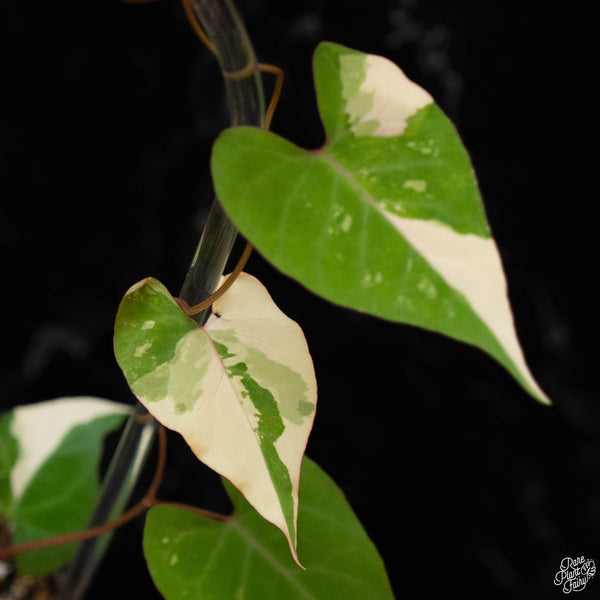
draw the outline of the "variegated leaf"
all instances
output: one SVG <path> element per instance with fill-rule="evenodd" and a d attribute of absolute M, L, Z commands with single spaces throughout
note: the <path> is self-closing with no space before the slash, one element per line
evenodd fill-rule
<path fill-rule="evenodd" d="M 85 529 L 99 495 L 97 466 L 101 453 L 103 437 L 122 423 L 131 407 L 102 399 L 91 397 L 70 397 L 20 406 L 0 417 L 0 512 L 7 519 L 15 544 L 48 538 Z M 77 549 L 75 543 L 20 554 L 14 558 L 20 574 L 41 575 L 54 571 L 69 561 Z"/>
<path fill-rule="evenodd" d="M 323 42 L 314 55 L 314 71 L 319 109 L 326 133 L 326 143 L 320 150 L 306 151 L 268 131 L 243 126 L 224 131 L 213 146 L 212 175 L 219 199 L 237 227 L 268 260 L 318 294 L 334 302 L 387 319 L 431 329 L 476 346 L 494 356 L 538 401 L 549 402 L 528 369 L 515 331 L 501 259 L 489 229 L 472 165 L 455 129 L 430 96 L 388 59 Z"/>
<path fill-rule="evenodd" d="M 117 315 L 115 330 L 115 354 L 133 392 L 154 416 L 167 427 L 181 433 L 199 459 L 232 482 L 263 517 L 283 530 L 296 559 L 296 528 L 300 464 L 314 418 L 316 399 L 316 384 L 312 362 L 302 330 L 276 307 L 264 287 L 252 276 L 242 273 L 226 294 L 213 305 L 213 314 L 202 328 L 184 314 L 163 285 L 155 279 L 148 278 L 133 286 L 124 297 Z"/>

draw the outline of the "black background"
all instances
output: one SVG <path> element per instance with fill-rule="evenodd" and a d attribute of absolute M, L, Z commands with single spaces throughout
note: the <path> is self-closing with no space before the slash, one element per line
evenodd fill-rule
<path fill-rule="evenodd" d="M 455 591 L 465 598 L 562 598 L 552 579 L 564 555 L 600 559 L 599 406 L 596 379 L 597 291 L 595 189 L 596 160 L 592 41 L 587 28 L 593 17 L 575 2 L 552 9 L 538 2 L 415 0 L 348 2 L 249 0 L 238 4 L 261 61 L 277 64 L 286 71 L 286 84 L 272 129 L 309 149 L 323 142 L 311 81 L 311 54 L 319 41 L 328 40 L 389 57 L 432 94 L 457 125 L 477 171 L 489 219 L 503 258 L 520 338 L 533 373 L 555 404 L 548 409 L 531 400 L 488 356 L 437 335 L 363 316 L 317 299 L 253 254 L 247 269 L 265 283 L 278 304 L 304 328 L 314 359 L 320 391 L 317 418 L 307 452 L 337 481 L 382 554 L 397 598 L 427 597 Z M 0 0 L 1 105 L 0 116 L 0 235 L 2 275 L 0 401 L 2 408 L 67 395 L 92 395 L 133 402 L 112 354 L 112 322 L 124 290 L 146 275 L 155 275 L 177 294 L 194 251 L 212 196 L 208 162 L 212 140 L 227 123 L 222 84 L 213 58 L 194 37 L 177 2 L 166 0 L 138 7 L 109 0 L 59 0 L 52 2 Z M 142 518 L 120 531 L 87 598 L 161 598 L 153 587 L 140 550 Z M 200 466 L 175 434 L 170 436 L 169 469 L 159 496 L 218 509 L 223 500 L 214 477 Z M 600 598 L 600 580 L 593 578 L 581 597 Z"/>

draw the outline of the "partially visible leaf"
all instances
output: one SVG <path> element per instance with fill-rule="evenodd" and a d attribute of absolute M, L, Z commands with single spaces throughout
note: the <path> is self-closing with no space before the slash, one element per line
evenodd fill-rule
<path fill-rule="evenodd" d="M 18 457 L 18 442 L 11 432 L 11 427 L 14 416 L 12 411 L 0 416 L 0 512 L 5 518 L 10 519 L 12 513 L 13 501 L 13 496 L 10 481 L 10 474 Z"/>
<path fill-rule="evenodd" d="M 102 399 L 87 397 L 65 398 L 17 407 L 0 419 L 0 480 L 10 488 L 2 493 L 2 512 L 9 521 L 15 544 L 48 538 L 85 529 L 98 497 L 98 476 L 97 469 L 104 436 L 122 423 L 130 407 Z M 71 544 L 16 555 L 15 560 L 19 572 L 24 575 L 43 575 L 54 571 L 69 561 L 76 550 L 76 545 Z"/>
<path fill-rule="evenodd" d="M 212 174 L 219 199 L 234 223 L 270 262 L 314 292 L 334 302 L 387 319 L 427 328 L 479 347 L 499 361 L 531 395 L 543 402 L 549 401 L 530 374 L 517 338 L 500 257 L 488 226 L 471 163 L 455 129 L 427 92 L 408 79 L 398 67 L 383 57 L 365 54 L 335 44 L 321 43 L 314 56 L 314 72 L 319 109 L 326 133 L 326 143 L 319 151 L 306 151 L 267 131 L 242 126 L 224 131 L 215 143 L 212 158 Z"/>
<path fill-rule="evenodd" d="M 301 461 L 314 418 L 316 398 L 316 383 L 312 362 L 302 330 L 276 307 L 264 287 L 252 276 L 242 273 L 225 295 L 213 304 L 213 312 L 203 329 L 184 314 L 163 285 L 155 279 L 148 278 L 132 287 L 125 296 L 118 311 L 115 327 L 115 354 L 133 392 L 146 407 L 163 425 L 180 433 L 200 460 L 230 480 L 263 517 L 279 527 L 288 540 L 291 551 L 296 556 L 297 495 Z"/>
<path fill-rule="evenodd" d="M 153 580 L 167 600 L 209 599 L 216 600 L 392 600 L 393 596 L 382 560 L 338 487 L 316 464 L 305 457 L 302 466 L 298 528 L 300 540 L 300 555 L 305 571 L 293 563 L 277 530 L 263 520 L 234 487 L 224 482 L 234 506 L 234 515 L 225 522 L 219 522 L 176 508 L 161 506 L 153 507 L 147 516 L 144 537 L 144 551 Z"/>

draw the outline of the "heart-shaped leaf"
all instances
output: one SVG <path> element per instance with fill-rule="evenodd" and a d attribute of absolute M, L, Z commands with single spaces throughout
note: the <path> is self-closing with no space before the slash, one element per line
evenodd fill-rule
<path fill-rule="evenodd" d="M 202 329 L 184 314 L 164 286 L 155 279 L 148 278 L 132 287 L 125 296 L 118 311 L 115 328 L 115 354 L 133 392 L 146 407 L 163 425 L 180 433 L 200 460 L 230 480 L 263 517 L 279 527 L 288 540 L 292 553 L 296 558 L 296 528 L 300 464 L 313 422 L 316 402 L 316 383 L 312 362 L 302 330 L 276 307 L 264 287 L 252 276 L 242 273 L 224 296 L 214 303 L 212 314 Z"/>
<path fill-rule="evenodd" d="M 15 544 L 48 538 L 85 529 L 96 503 L 99 493 L 97 468 L 101 452 L 103 437 L 122 423 L 130 407 L 103 399 L 88 397 L 71 397 L 20 406 L 0 417 L 0 511 L 9 522 Z M 15 557 L 16 565 L 21 575 L 41 575 L 53 572 L 71 559 L 78 547 L 75 543 L 20 554 Z"/>
<path fill-rule="evenodd" d="M 338 487 L 317 465 L 305 457 L 302 466 L 298 527 L 302 542 L 300 553 L 305 571 L 292 562 L 285 544 L 275 528 L 265 522 L 234 488 L 225 481 L 227 491 L 234 505 L 234 515 L 224 522 L 217 522 L 191 512 L 166 506 L 153 507 L 147 516 L 144 534 L 144 551 L 153 580 L 167 600 L 184 600 L 190 598 L 284 600 L 394 600 L 382 560 Z"/>
<path fill-rule="evenodd" d="M 331 43 L 321 43 L 314 56 L 314 72 L 319 109 L 326 132 L 326 144 L 317 151 L 306 151 L 266 130 L 244 127 L 225 130 L 214 144 L 211 170 L 219 199 L 234 223 L 268 260 L 318 294 L 334 302 L 384 318 L 427 328 L 479 347 L 498 360 L 537 400 L 549 402 L 529 372 L 515 331 L 502 264 L 488 226 L 471 163 L 455 129 L 427 92 L 408 79 L 396 65 L 383 57 L 365 54 Z"/>

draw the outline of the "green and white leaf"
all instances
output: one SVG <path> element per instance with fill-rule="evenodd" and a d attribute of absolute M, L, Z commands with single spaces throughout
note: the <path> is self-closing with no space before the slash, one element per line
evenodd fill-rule
<path fill-rule="evenodd" d="M 314 56 L 314 74 L 319 108 L 326 134 L 325 146 L 315 151 L 304 150 L 270 132 L 244 126 L 224 131 L 213 146 L 212 174 L 219 199 L 237 227 L 270 262 L 314 292 L 334 302 L 387 319 L 427 328 L 479 347 L 498 360 L 537 400 L 549 402 L 531 375 L 517 339 L 500 256 L 489 229 L 473 169 L 456 130 L 430 96 L 388 59 L 329 43 L 321 43 Z"/>
<path fill-rule="evenodd" d="M 164 506 L 153 507 L 147 516 L 144 534 L 144 551 L 154 583 L 167 600 L 186 600 L 190 598 L 210 598 L 214 600 L 363 600 L 367 599 L 392 600 L 393 596 L 382 560 L 338 487 L 317 465 L 305 457 L 302 466 L 298 528 L 302 540 L 300 554 L 305 571 L 294 564 L 283 540 L 277 530 L 259 516 L 234 487 L 224 482 L 234 505 L 234 515 L 225 522 L 217 522 L 185 510 Z"/>
<path fill-rule="evenodd" d="M 159 422 L 182 435 L 200 460 L 231 481 L 263 517 L 279 527 L 288 540 L 292 553 L 296 557 L 296 530 L 300 465 L 314 418 L 316 399 L 316 383 L 312 362 L 302 330 L 276 307 L 265 288 L 252 276 L 242 273 L 226 294 L 213 304 L 213 313 L 202 329 L 184 314 L 163 285 L 155 279 L 148 278 L 132 287 L 123 299 L 117 315 L 115 330 L 115 354 L 133 392 Z"/>
<path fill-rule="evenodd" d="M 14 544 L 48 538 L 85 529 L 97 500 L 99 492 L 97 469 L 104 436 L 121 425 L 130 408 L 125 405 L 93 397 L 71 397 L 20 406 L 0 417 L 0 511 L 10 524 Z M 24 553 L 15 557 L 17 568 L 22 575 L 42 575 L 52 572 L 70 561 L 76 550 L 75 543 Z"/>

